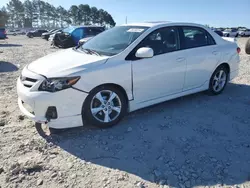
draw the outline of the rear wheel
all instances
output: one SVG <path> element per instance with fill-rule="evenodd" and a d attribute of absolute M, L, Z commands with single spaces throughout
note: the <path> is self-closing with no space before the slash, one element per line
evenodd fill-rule
<path fill-rule="evenodd" d="M 216 95 L 222 93 L 225 88 L 228 81 L 229 71 L 226 66 L 219 66 L 214 72 L 210 79 L 209 88 L 208 90 L 209 94 Z"/>
<path fill-rule="evenodd" d="M 115 87 L 107 85 L 105 86 L 106 85 L 99 87 L 91 91 L 89 95 L 86 99 L 83 108 L 82 112 L 83 120 L 86 120 L 89 124 L 100 127 L 101 128 L 107 128 L 112 126 L 116 124 L 123 118 L 127 111 L 127 101 L 125 95 L 125 94 Z"/>

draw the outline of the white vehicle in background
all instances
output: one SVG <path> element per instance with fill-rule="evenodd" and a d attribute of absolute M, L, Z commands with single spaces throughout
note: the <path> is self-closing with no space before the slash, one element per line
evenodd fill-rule
<path fill-rule="evenodd" d="M 55 32 L 49 36 L 48 41 L 52 42 L 54 38 L 57 33 L 61 33 L 63 31 L 59 30 Z"/>
<path fill-rule="evenodd" d="M 26 66 L 17 81 L 18 104 L 23 113 L 36 122 L 45 123 L 51 128 L 59 129 L 80 126 L 87 123 L 103 128 L 109 127 L 118 123 L 127 113 L 171 99 L 207 90 L 209 94 L 216 95 L 221 94 L 228 82 L 238 75 L 240 59 L 239 55 L 240 49 L 235 42 L 225 40 L 217 34 L 208 28 L 198 24 L 169 22 L 149 22 L 118 26 L 105 31 L 80 46 L 59 51 L 39 59 Z"/>
<path fill-rule="evenodd" d="M 6 34 L 15 36 L 18 35 L 25 35 L 26 33 L 24 30 L 20 29 L 11 29 L 6 32 L 8 33 Z"/>
<path fill-rule="evenodd" d="M 250 29 L 241 29 L 243 30 L 239 30 L 239 35 L 243 37 L 250 36 Z"/>
<path fill-rule="evenodd" d="M 223 31 L 223 36 L 226 37 L 238 37 L 239 34 L 237 29 L 232 29 L 234 28 L 230 29 L 227 29 Z"/>

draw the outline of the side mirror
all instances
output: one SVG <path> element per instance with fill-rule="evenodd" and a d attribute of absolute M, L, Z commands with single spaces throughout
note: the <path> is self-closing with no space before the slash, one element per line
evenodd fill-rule
<path fill-rule="evenodd" d="M 139 58 L 152 58 L 154 56 L 154 52 L 152 48 L 146 47 L 141 47 L 143 48 L 139 48 L 136 52 L 135 56 Z"/>

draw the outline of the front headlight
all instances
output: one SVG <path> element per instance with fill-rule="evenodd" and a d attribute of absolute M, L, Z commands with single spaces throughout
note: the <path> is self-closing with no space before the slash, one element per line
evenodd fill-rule
<path fill-rule="evenodd" d="M 49 78 L 43 81 L 40 86 L 39 89 L 39 91 L 43 91 L 54 92 L 61 91 L 61 90 L 69 88 L 75 84 L 81 78 L 79 77 L 68 77 L 64 78 Z"/>

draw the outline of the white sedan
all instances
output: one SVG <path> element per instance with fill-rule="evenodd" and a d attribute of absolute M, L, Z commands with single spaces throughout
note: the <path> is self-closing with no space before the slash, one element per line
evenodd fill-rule
<path fill-rule="evenodd" d="M 165 22 L 149 22 L 147 23 L 131 24 L 114 27 L 96 36 L 81 46 L 76 47 L 56 52 L 39 59 L 26 66 L 17 81 L 18 103 L 20 108 L 23 113 L 38 123 L 47 123 L 49 127 L 59 129 L 80 126 L 86 123 L 105 128 L 118 123 L 126 113 L 171 99 L 206 90 L 213 95 L 221 94 L 229 81 L 238 75 L 240 61 L 239 56 L 240 49 L 235 42 L 225 40 L 208 28 L 198 24 Z"/>
<path fill-rule="evenodd" d="M 239 34 L 237 29 L 227 29 L 223 31 L 223 36 L 226 37 L 238 37 Z"/>

